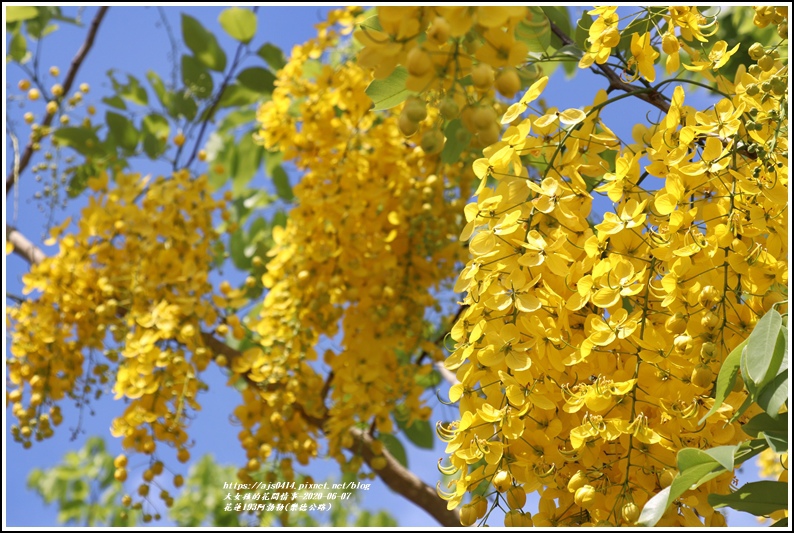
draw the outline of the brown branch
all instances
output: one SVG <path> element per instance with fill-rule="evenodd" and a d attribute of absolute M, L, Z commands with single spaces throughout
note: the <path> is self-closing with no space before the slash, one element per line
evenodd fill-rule
<path fill-rule="evenodd" d="M 39 248 L 35 245 L 14 227 L 6 225 L 6 240 L 14 246 L 13 252 L 31 264 L 40 264 L 46 258 L 46 254 Z"/>
<path fill-rule="evenodd" d="M 620 77 L 615 71 L 606 65 L 595 64 L 590 67 L 593 72 L 604 75 L 608 79 L 610 84 L 609 88 L 623 91 L 629 93 L 635 93 L 636 97 L 658 108 L 666 113 L 669 111 L 669 105 L 662 94 L 657 91 L 648 91 L 646 87 L 638 87 L 625 82 Z M 574 40 L 553 22 L 549 21 L 550 27 L 553 33 L 562 41 L 564 45 L 575 45 Z"/>
<path fill-rule="evenodd" d="M 382 456 L 386 461 L 386 465 L 379 470 L 372 468 L 388 487 L 423 509 L 442 525 L 448 527 L 460 527 L 458 513 L 447 509 L 446 502 L 439 497 L 435 489 L 430 487 L 414 474 L 405 468 L 387 451 L 383 449 Z M 354 440 L 354 444 L 349 449 L 360 454 L 371 468 L 372 462 L 377 457 L 372 450 L 373 439 L 366 431 L 351 427 L 349 431 Z"/>
<path fill-rule="evenodd" d="M 416 475 L 404 467 L 385 449 L 377 456 L 372 449 L 373 439 L 367 432 L 352 426 L 349 430 L 354 442 L 348 449 L 355 454 L 359 454 L 387 486 L 425 511 L 443 526 L 456 527 L 460 526 L 457 510 L 447 510 L 446 502 L 440 498 L 434 489 L 426 484 Z M 32 264 L 39 264 L 47 257 L 44 253 L 13 227 L 6 226 L 7 241 L 14 244 L 14 252 Z M 201 337 L 205 345 L 218 355 L 223 355 L 230 361 L 241 356 L 240 352 L 208 332 L 201 332 Z M 327 415 L 320 418 L 306 413 L 300 404 L 294 404 L 294 408 L 308 423 L 324 433 L 326 429 Z M 386 465 L 379 470 L 372 467 L 372 461 L 378 457 L 385 458 Z M 250 386 L 260 387 L 260 385 L 246 379 Z"/>
<path fill-rule="evenodd" d="M 91 23 L 85 40 L 72 61 L 63 84 L 64 93 L 64 97 L 68 94 L 72 86 L 77 75 L 78 71 L 94 43 L 95 38 L 102 20 L 108 10 L 108 6 L 101 6 Z M 29 163 L 33 153 L 34 140 L 31 138 L 26 147 L 20 160 L 18 167 L 11 171 L 7 177 L 6 186 L 6 194 L 8 194 L 15 184 L 18 178 L 25 169 Z M 47 127 L 51 124 L 55 114 L 53 113 L 47 113 L 42 124 L 43 129 Z"/>

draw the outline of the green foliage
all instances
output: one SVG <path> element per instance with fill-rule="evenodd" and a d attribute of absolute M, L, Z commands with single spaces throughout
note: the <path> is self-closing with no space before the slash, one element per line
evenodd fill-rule
<path fill-rule="evenodd" d="M 515 31 L 516 39 L 523 42 L 527 45 L 530 52 L 545 53 L 551 44 L 552 37 L 549 20 L 545 11 L 554 11 L 555 17 L 564 16 L 554 8 L 545 9 L 537 6 L 533 6 L 528 8 L 532 16 L 531 19 L 522 20 L 518 25 Z"/>
<path fill-rule="evenodd" d="M 226 54 L 218 43 L 217 38 L 210 32 L 197 20 L 189 15 L 182 13 L 182 35 L 185 43 L 199 61 L 209 68 L 216 71 L 221 72 L 226 68 Z"/>
<path fill-rule="evenodd" d="M 169 517 L 181 527 L 197 527 L 209 525 L 219 527 L 238 527 L 242 525 L 239 513 L 224 511 L 225 504 L 224 497 L 231 491 L 223 489 L 223 483 L 236 481 L 237 469 L 229 465 L 218 465 L 211 455 L 205 455 L 191 465 L 183 489 L 174 501 L 174 505 L 169 512 Z"/>
<path fill-rule="evenodd" d="M 406 89 L 405 85 L 408 78 L 408 73 L 406 68 L 402 66 L 398 66 L 386 79 L 372 81 L 366 90 L 366 94 L 370 97 L 374 104 L 373 111 L 389 109 L 398 105 L 403 102 L 416 93 L 413 91 Z"/>
<path fill-rule="evenodd" d="M 729 507 L 739 511 L 747 512 L 756 516 L 765 516 L 781 509 L 787 509 L 787 503 L 788 483 L 776 481 L 759 481 L 747 483 L 731 494 L 727 495 L 709 495 L 708 502 L 715 508 Z"/>
<path fill-rule="evenodd" d="M 386 433 L 379 435 L 379 439 L 383 444 L 385 449 L 404 467 L 409 468 L 407 454 L 402 442 L 392 434 Z"/>
<path fill-rule="evenodd" d="M 124 484 L 114 479 L 114 457 L 107 452 L 104 440 L 100 436 L 89 437 L 81 450 L 67 452 L 58 465 L 48 469 L 34 469 L 28 479 L 28 486 L 48 504 L 55 503 L 59 510 L 58 521 L 66 525 L 80 525 L 92 527 L 132 527 L 143 525 L 143 512 L 123 505 Z M 274 513 L 262 513 L 261 518 L 252 517 L 247 514 L 224 510 L 229 500 L 224 499 L 235 490 L 224 489 L 224 483 L 235 482 L 237 478 L 237 467 L 218 464 L 211 455 L 205 455 L 193 463 L 188 472 L 182 488 L 168 512 L 168 517 L 179 527 L 204 527 L 281 526 L 314 527 L 322 526 L 393 527 L 398 523 L 387 511 L 370 512 L 359 509 L 359 493 L 354 492 L 344 505 L 333 505 L 331 513 L 318 515 L 328 519 L 320 523 L 310 512 Z M 268 473 L 275 474 L 271 469 L 255 473 L 254 478 L 264 481 Z M 343 484 L 355 480 L 355 476 L 348 475 L 342 479 Z M 268 479 L 278 482 L 284 480 L 276 475 Z M 296 487 L 307 479 L 301 476 L 296 482 Z M 328 480 L 328 486 L 332 486 L 338 480 Z M 395 438 L 392 444 L 401 445 Z"/>
<path fill-rule="evenodd" d="M 256 15 L 251 11 L 246 9 L 233 7 L 235 8 L 229 8 L 221 12 L 218 19 L 221 26 L 232 38 L 243 43 L 247 43 L 251 41 L 256 33 L 257 25 Z"/>
<path fill-rule="evenodd" d="M 282 51 L 276 46 L 271 43 L 266 43 L 257 50 L 257 55 L 264 59 L 271 68 L 276 71 L 282 69 L 286 64 L 286 60 Z"/>
<path fill-rule="evenodd" d="M 120 502 L 123 491 L 123 485 L 114 479 L 114 470 L 113 457 L 107 452 L 104 440 L 99 437 L 90 437 L 81 450 L 67 452 L 59 465 L 46 470 L 36 469 L 31 472 L 28 478 L 28 487 L 38 494 L 47 504 L 55 503 L 59 510 L 57 519 L 60 523 L 69 525 L 122 527 L 135 525 L 140 517 L 140 513 L 122 506 Z"/>

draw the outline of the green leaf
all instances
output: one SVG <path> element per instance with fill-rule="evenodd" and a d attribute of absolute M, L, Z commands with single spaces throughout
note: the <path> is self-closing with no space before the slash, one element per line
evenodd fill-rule
<path fill-rule="evenodd" d="M 170 125 L 166 118 L 156 113 L 152 113 L 144 117 L 142 121 L 142 131 L 153 134 L 154 135 L 165 140 L 169 136 L 170 130 Z"/>
<path fill-rule="evenodd" d="M 148 96 L 146 90 L 140 83 L 138 79 L 131 75 L 127 75 L 127 84 L 123 85 L 119 84 L 111 75 L 111 79 L 116 90 L 121 97 L 138 105 L 144 106 L 148 105 Z"/>
<path fill-rule="evenodd" d="M 434 431 L 431 427 L 429 422 L 424 420 L 415 420 L 409 425 L 407 425 L 398 418 L 397 419 L 398 425 L 402 430 L 405 435 L 412 443 L 421 448 L 433 450 L 435 442 Z"/>
<path fill-rule="evenodd" d="M 366 28 L 378 31 L 384 31 L 377 15 L 375 15 L 365 19 L 360 25 L 361 28 Z"/>
<path fill-rule="evenodd" d="M 267 69 L 260 67 L 252 67 L 244 70 L 238 74 L 237 79 L 243 86 L 253 91 L 261 93 L 271 94 L 274 88 L 275 75 Z"/>
<path fill-rule="evenodd" d="M 110 111 L 106 111 L 106 120 L 110 133 L 113 137 L 119 146 L 130 152 L 134 151 L 137 146 L 139 138 L 139 133 L 136 129 L 131 121 L 126 117 L 120 114 Z"/>
<path fill-rule="evenodd" d="M 746 364 L 749 375 L 744 377 L 752 380 L 760 389 L 765 383 L 765 378 L 771 378 L 777 375 L 783 353 L 776 350 L 778 337 L 782 323 L 782 316 L 774 309 L 770 309 L 757 323 L 748 339 Z"/>
<path fill-rule="evenodd" d="M 67 193 L 70 198 L 74 198 L 80 195 L 86 188 L 88 180 L 98 174 L 98 169 L 93 163 L 86 163 L 74 169 L 71 177 L 70 177 L 67 189 Z"/>
<path fill-rule="evenodd" d="M 781 432 L 765 432 L 761 433 L 769 446 L 775 453 L 780 454 L 787 453 L 789 448 L 788 443 L 788 432 L 783 433 Z"/>
<path fill-rule="evenodd" d="M 753 396 L 749 395 L 745 400 L 739 408 L 738 408 L 729 422 L 732 423 L 742 416 L 742 415 L 753 403 Z"/>
<path fill-rule="evenodd" d="M 264 155 L 265 163 L 265 171 L 268 176 L 272 177 L 274 170 L 282 163 L 283 159 L 283 153 L 280 151 L 266 151 Z"/>
<path fill-rule="evenodd" d="M 27 53 L 27 45 L 25 37 L 21 31 L 16 31 L 11 40 L 9 48 L 9 57 L 18 63 L 22 63 Z"/>
<path fill-rule="evenodd" d="M 680 472 L 673 481 L 670 487 L 663 490 L 648 501 L 642 511 L 637 524 L 648 527 L 655 525 L 669 506 L 686 491 L 695 488 L 727 471 L 731 471 L 735 463 L 741 462 L 758 453 L 766 446 L 762 441 L 756 440 L 736 446 L 724 446 L 705 451 L 692 448 L 684 448 L 677 453 L 677 461 Z"/>
<path fill-rule="evenodd" d="M 246 241 L 246 237 L 243 228 L 240 228 L 231 235 L 229 248 L 232 261 L 237 268 L 244 271 L 250 269 L 251 265 L 251 258 L 245 255 Z"/>
<path fill-rule="evenodd" d="M 226 55 L 219 45 L 215 36 L 203 27 L 199 21 L 189 15 L 182 13 L 182 31 L 183 39 L 188 48 L 193 52 L 197 59 L 210 69 L 221 72 L 226 68 Z"/>
<path fill-rule="evenodd" d="M 310 79 L 314 79 L 323 72 L 323 64 L 318 60 L 313 59 L 305 60 L 302 71 L 304 78 Z M 403 67 L 397 67 L 398 69 Z"/>
<path fill-rule="evenodd" d="M 403 445 L 398 438 L 391 434 L 385 433 L 381 433 L 378 438 L 383 443 L 384 447 L 403 467 L 408 468 L 408 461 L 406 451 Z"/>
<path fill-rule="evenodd" d="M 231 175 L 232 165 L 232 154 L 234 146 L 233 139 L 230 135 L 223 135 L 213 132 L 210 136 L 205 147 L 208 155 L 208 160 L 211 164 L 208 165 L 208 180 L 211 190 L 215 191 L 223 187 Z"/>
<path fill-rule="evenodd" d="M 788 517 L 784 517 L 770 525 L 769 527 L 788 527 Z"/>
<path fill-rule="evenodd" d="M 173 112 L 175 117 L 183 116 L 190 121 L 195 118 L 198 110 L 198 106 L 196 102 L 192 97 L 189 91 L 179 91 L 172 94 L 172 104 Z"/>
<path fill-rule="evenodd" d="M 270 43 L 264 43 L 257 51 L 257 55 L 264 59 L 269 66 L 274 70 L 277 71 L 283 68 L 286 64 L 286 60 L 281 49 Z"/>
<path fill-rule="evenodd" d="M 66 127 L 57 129 L 53 134 L 53 138 L 58 140 L 61 145 L 69 146 L 83 155 L 92 155 L 97 153 L 100 149 L 100 142 L 94 130 L 86 127 Z"/>
<path fill-rule="evenodd" d="M 212 94 L 213 88 L 213 81 L 211 75 L 205 66 L 193 56 L 183 55 L 181 59 L 181 68 L 182 80 L 185 86 L 189 89 L 199 98 L 207 98 Z"/>
<path fill-rule="evenodd" d="M 738 511 L 742 511 L 758 516 L 765 516 L 782 509 L 787 509 L 788 501 L 788 483 L 776 481 L 759 481 L 745 484 L 736 491 L 728 495 L 710 494 L 707 501 L 715 508 L 729 507 Z"/>
<path fill-rule="evenodd" d="M 271 220 L 273 227 L 279 226 L 282 227 L 286 227 L 287 222 L 288 218 L 286 212 L 282 211 L 277 211 L 274 215 Z"/>
<path fill-rule="evenodd" d="M 167 90 L 160 76 L 155 72 L 151 70 L 147 72 L 147 78 L 163 108 L 168 112 L 169 116 L 176 118 L 177 115 L 173 107 L 173 94 Z"/>
<path fill-rule="evenodd" d="M 229 112 L 223 119 L 218 128 L 219 131 L 225 132 L 236 128 L 243 125 L 251 125 L 256 123 L 256 110 L 249 108 L 244 109 L 240 109 Z"/>
<path fill-rule="evenodd" d="M 727 458 L 724 453 L 719 453 L 720 459 L 716 458 L 709 453 L 712 450 L 703 450 L 695 448 L 684 448 L 680 450 L 677 455 L 677 464 L 679 471 L 683 473 L 688 470 L 700 465 L 707 464 L 714 466 L 718 465 L 727 470 L 732 470 L 733 466 L 733 453 L 735 450 L 735 446 L 727 446 L 731 449 Z"/>
<path fill-rule="evenodd" d="M 232 83 L 227 86 L 224 91 L 219 103 L 219 108 L 234 107 L 239 107 L 251 104 L 257 102 L 262 98 L 261 94 L 238 83 Z"/>
<path fill-rule="evenodd" d="M 456 119 L 449 122 L 444 132 L 446 139 L 441 155 L 441 162 L 449 164 L 456 162 L 464 150 L 468 147 L 471 135 L 463 125 L 461 119 Z"/>
<path fill-rule="evenodd" d="M 223 10 L 220 14 L 218 20 L 221 26 L 231 37 L 240 42 L 247 43 L 254 37 L 257 27 L 257 21 L 256 16 L 251 10 L 235 7 Z"/>
<path fill-rule="evenodd" d="M 589 29 L 593 22 L 593 17 L 584 11 L 579 21 L 578 21 L 576 29 L 574 33 L 574 39 L 575 43 L 580 49 L 585 50 L 587 49 L 587 44 L 586 42 L 589 37 Z"/>
<path fill-rule="evenodd" d="M 442 379 L 440 373 L 434 369 L 430 372 L 424 375 L 416 375 L 415 380 L 416 384 L 423 388 L 435 388 L 440 384 Z"/>
<path fill-rule="evenodd" d="M 104 97 L 101 101 L 107 105 L 121 110 L 126 110 L 127 107 L 123 99 L 119 95 L 115 95 L 111 97 Z"/>
<path fill-rule="evenodd" d="M 249 240 L 253 241 L 262 238 L 267 235 L 269 229 L 269 225 L 265 219 L 260 216 L 253 220 L 248 230 Z"/>
<path fill-rule="evenodd" d="M 549 5 L 545 6 L 541 6 L 541 8 L 548 19 L 552 22 L 566 34 L 564 35 L 572 35 L 573 31 L 570 20 L 570 16 L 567 8 L 563 6 L 554 6 Z M 558 36 L 552 34 L 551 39 L 551 43 L 556 50 L 565 45 Z"/>
<path fill-rule="evenodd" d="M 730 394 L 737 378 L 743 349 L 747 344 L 747 339 L 736 347 L 728 356 L 724 361 L 721 367 L 716 381 L 715 394 L 715 400 L 713 406 L 705 416 L 700 419 L 699 424 L 703 424 L 706 419 L 717 411 L 723 404 L 728 395 Z"/>
<path fill-rule="evenodd" d="M 167 121 L 163 116 L 156 113 L 143 117 L 143 122 L 141 129 L 143 133 L 143 150 L 150 159 L 155 159 L 161 155 L 165 150 L 171 128 Z"/>
<path fill-rule="evenodd" d="M 747 354 L 748 350 L 747 345 L 742 352 L 740 363 L 743 381 L 747 389 L 750 393 L 749 399 L 751 400 L 755 398 L 759 388 L 755 381 L 749 378 L 750 373 L 747 366 L 748 362 Z"/>
<path fill-rule="evenodd" d="M 232 176 L 232 189 L 233 193 L 238 194 L 242 192 L 260 167 L 264 151 L 262 147 L 254 143 L 251 133 L 242 136 L 237 145 L 237 151 L 238 155 L 236 168 Z"/>
<path fill-rule="evenodd" d="M 278 197 L 288 202 L 290 202 L 295 198 L 289 181 L 289 177 L 281 165 L 272 170 L 272 179 L 275 186 Z"/>
<path fill-rule="evenodd" d="M 405 84 L 408 77 L 408 73 L 405 67 L 399 65 L 387 78 L 380 80 L 373 80 L 367 88 L 365 92 L 374 103 L 374 111 L 389 109 L 398 105 L 416 93 L 405 88 Z"/>
<path fill-rule="evenodd" d="M 26 20 L 32 19 L 38 16 L 40 10 L 36 7 L 30 6 L 6 6 L 6 24 Z"/>
<path fill-rule="evenodd" d="M 788 384 L 788 372 L 781 372 L 759 392 L 756 401 L 760 407 L 766 411 L 766 413 L 773 417 L 778 417 L 780 408 L 787 400 L 789 391 Z"/>
<path fill-rule="evenodd" d="M 516 27 L 515 32 L 516 39 L 525 43 L 528 47 L 530 52 L 534 52 L 541 53 L 546 52 L 551 42 L 552 35 L 548 18 L 541 7 L 535 6 L 528 6 L 528 17 L 520 21 Z"/>
<path fill-rule="evenodd" d="M 742 430 L 749 436 L 756 437 L 764 433 L 779 432 L 784 434 L 788 434 L 788 419 L 785 417 L 774 418 L 766 413 L 760 413 L 754 417 L 742 426 Z"/>

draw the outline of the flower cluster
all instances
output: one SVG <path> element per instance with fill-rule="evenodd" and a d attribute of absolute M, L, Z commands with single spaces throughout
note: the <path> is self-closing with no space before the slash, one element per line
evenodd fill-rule
<path fill-rule="evenodd" d="M 546 526 L 590 524 L 633 525 L 648 498 L 671 483 L 676 451 L 684 447 L 707 448 L 746 439 L 740 427 L 754 412 L 730 421 L 747 396 L 744 390 L 733 391 L 716 414 L 699 424 L 714 402 L 710 391 L 723 359 L 750 334 L 760 315 L 785 297 L 788 278 L 788 154 L 785 97 L 770 91 L 747 91 L 747 85 L 762 85 L 773 76 L 787 79 L 787 70 L 779 64 L 752 74 L 741 67 L 734 81 L 719 80 L 726 97 L 703 111 L 686 105 L 684 87 L 675 85 L 669 110 L 660 123 L 637 132 L 635 144 L 620 143 L 600 117 L 600 110 L 613 101 L 602 91 L 585 110 L 535 110 L 532 104 L 546 85 L 542 78 L 502 117 L 507 129 L 473 166 L 481 182 L 476 200 L 464 208 L 468 223 L 461 238 L 469 240 L 470 259 L 455 288 L 464 291 L 466 308 L 451 333 L 457 347 L 445 363 L 461 382 L 450 391 L 450 399 L 460 404 L 460 420 L 439 426 L 451 463 L 442 470 L 457 476 L 441 494 L 453 508 L 484 481 L 496 488 L 496 503 L 505 498 L 510 509 L 504 523 Z M 718 525 L 723 518 L 706 502 L 709 492 L 727 491 L 732 478 L 726 474 L 686 494 L 659 523 L 668 526 Z M 541 494 L 539 512 L 532 516 L 512 505 L 508 495 L 517 489 Z M 478 496 L 462 508 L 461 519 L 466 526 L 485 516 L 487 507 Z M 592 184 L 613 203 L 600 221 L 592 222 Z M 614 172 L 603 173 L 605 150 L 616 150 Z M 526 167 L 526 156 L 544 165 Z M 609 17 L 610 9 L 600 8 L 599 17 Z M 714 75 L 720 64 L 707 65 Z M 693 36 L 699 26 L 688 24 Z"/>
<path fill-rule="evenodd" d="M 124 450 L 154 456 L 159 442 L 177 448 L 180 461 L 189 458 L 187 427 L 190 413 L 199 409 L 198 393 L 206 388 L 200 376 L 212 358 L 201 337 L 201 327 L 215 326 L 218 316 L 208 277 L 213 257 L 212 246 L 216 236 L 213 215 L 221 205 L 207 194 L 206 178 L 180 171 L 170 177 L 150 180 L 137 174 L 118 173 L 110 186 L 107 173 L 88 181 L 95 193 L 81 214 L 75 233 L 61 235 L 69 221 L 52 230 L 50 244 L 59 239 L 59 253 L 34 266 L 24 278 L 25 293 L 37 296 L 9 309 L 11 348 L 8 360 L 9 400 L 18 423 L 11 432 L 25 447 L 52 434 L 52 427 L 63 420 L 58 403 L 69 396 L 81 407 L 112 389 L 116 399 L 129 400 L 124 412 L 113 421 L 112 434 L 123 439 Z M 127 479 L 125 464 L 116 471 L 116 479 Z"/>
<path fill-rule="evenodd" d="M 243 392 L 243 402 L 235 412 L 243 427 L 240 437 L 251 458 L 262 461 L 275 451 L 304 463 L 317 453 L 319 431 L 324 430 L 329 440 L 329 454 L 344 464 L 349 461 L 341 452 L 352 445 L 350 426 L 360 423 L 386 434 L 397 431 L 392 416 L 398 404 L 409 419 L 428 419 L 430 411 L 420 398 L 423 388 L 416 384 L 416 375 L 431 371 L 430 363 L 443 357 L 427 336 L 424 309 L 437 304 L 430 291 L 452 275 L 455 262 L 462 260 L 460 245 L 455 243 L 462 203 L 450 199 L 467 192 L 467 182 L 458 180 L 463 165 L 448 166 L 402 138 L 395 113 L 370 113 L 371 101 L 364 91 L 372 77 L 356 63 L 318 66 L 311 75 L 312 62 L 334 41 L 330 32 L 327 39 L 295 47 L 287 65 L 280 71 L 272 101 L 260 107 L 261 139 L 268 149 L 279 149 L 303 174 L 295 189 L 296 203 L 284 228 L 277 227 L 262 283 L 269 288 L 259 317 L 248 324 L 257 344 L 229 363 L 232 371 L 257 384 Z M 418 362 L 414 355 L 426 349 L 433 357 Z M 354 455 L 348 467 L 357 471 L 362 459 Z M 318 343 L 329 346 L 319 358 L 316 350 Z"/>

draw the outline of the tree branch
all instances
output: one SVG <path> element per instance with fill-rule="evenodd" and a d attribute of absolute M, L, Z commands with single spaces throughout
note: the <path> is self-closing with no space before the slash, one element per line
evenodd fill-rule
<path fill-rule="evenodd" d="M 610 84 L 609 88 L 623 91 L 628 93 L 632 92 L 641 91 L 647 88 L 641 87 L 637 87 L 623 81 L 617 73 L 606 65 L 595 64 L 590 67 L 594 72 L 604 75 L 608 79 Z M 655 91 L 646 91 L 635 94 L 636 97 L 658 108 L 666 113 L 669 111 L 669 105 L 662 93 Z M 575 45 L 574 40 L 553 22 L 549 21 L 552 32 L 562 41 L 564 45 Z"/>
<path fill-rule="evenodd" d="M 6 240 L 14 246 L 13 252 L 31 264 L 40 264 L 46 258 L 46 254 L 29 240 L 14 227 L 6 225 Z"/>
<path fill-rule="evenodd" d="M 382 455 L 386 460 L 386 466 L 379 470 L 372 468 L 388 487 L 423 509 L 442 525 L 448 527 L 461 527 L 457 511 L 451 511 L 447 509 L 446 502 L 439 497 L 435 489 L 430 487 L 414 474 L 406 469 L 387 451 L 383 450 Z M 376 457 L 372 449 L 373 439 L 366 431 L 356 428 L 351 428 L 349 433 L 353 436 L 354 444 L 350 449 L 359 453 L 371 468 L 371 463 Z"/>
<path fill-rule="evenodd" d="M 93 44 L 100 25 L 108 9 L 108 6 L 101 6 L 91 23 L 85 40 L 72 61 L 63 84 L 64 92 L 64 97 L 68 94 L 73 84 L 79 70 Z M 18 178 L 25 169 L 29 163 L 33 153 L 34 140 L 31 138 L 27 145 L 18 165 L 12 172 L 8 174 L 6 182 L 6 194 L 8 194 L 15 184 Z M 51 124 L 54 117 L 54 113 L 47 113 L 42 124 L 45 128 Z"/>

